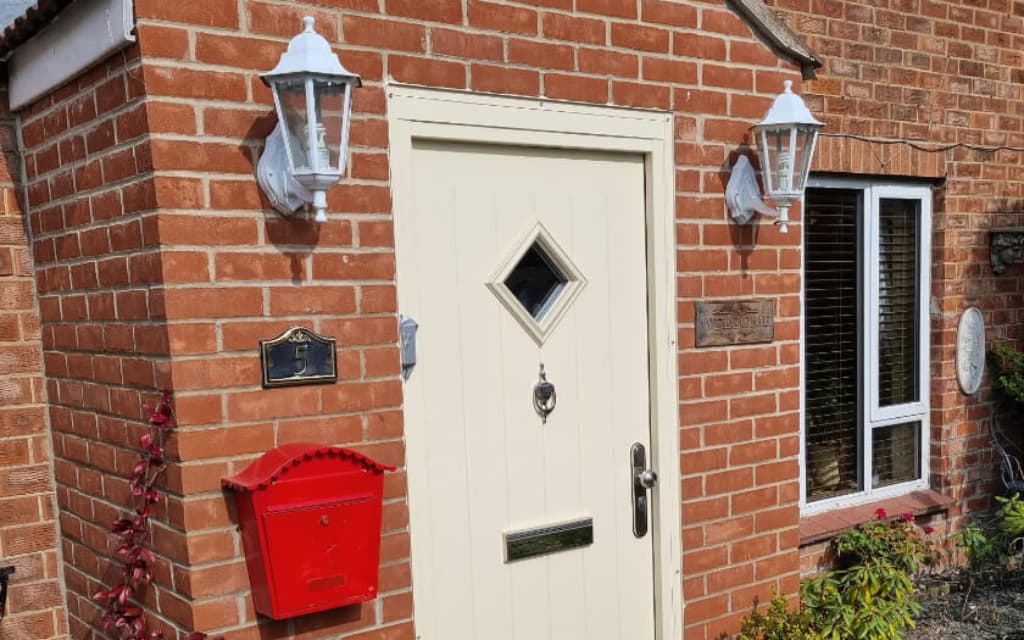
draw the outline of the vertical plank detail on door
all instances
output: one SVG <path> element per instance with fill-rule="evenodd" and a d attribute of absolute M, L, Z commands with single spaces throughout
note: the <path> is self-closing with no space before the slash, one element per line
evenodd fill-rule
<path fill-rule="evenodd" d="M 420 323 L 418 364 L 405 390 L 411 528 L 417 629 L 422 640 L 654 640 L 652 540 L 632 537 L 629 447 L 635 441 L 650 443 L 647 283 L 644 158 L 640 155 L 418 141 L 413 145 L 410 205 L 395 213 L 405 241 L 398 247 L 400 305 Z M 487 288 L 485 282 L 528 231 L 540 221 L 590 282 L 552 334 L 539 347 Z M 509 563 L 503 562 L 502 533 L 593 516 L 595 541 L 590 547 Z M 545 425 L 533 411 L 531 395 L 542 362 L 558 393 L 558 404 Z"/>

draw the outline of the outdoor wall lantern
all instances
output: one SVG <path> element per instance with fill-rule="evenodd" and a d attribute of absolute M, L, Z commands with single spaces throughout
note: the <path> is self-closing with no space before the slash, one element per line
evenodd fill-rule
<path fill-rule="evenodd" d="M 327 41 L 314 30 L 314 18 L 304 17 L 304 31 L 293 39 L 273 70 L 261 76 L 265 84 L 272 90 L 279 123 L 268 138 L 257 169 L 258 182 L 275 209 L 288 217 L 305 204 L 312 204 L 316 212 L 316 222 L 325 222 L 327 203 L 326 191 L 340 180 L 346 171 L 353 89 L 362 85 L 359 76 L 345 69 Z"/>
<path fill-rule="evenodd" d="M 757 150 L 760 157 L 765 196 L 774 201 L 777 210 L 767 206 L 761 198 L 754 170 L 746 156 L 740 156 L 733 168 L 726 190 L 726 200 L 732 216 L 741 225 L 751 221 L 755 212 L 776 217 L 780 233 L 788 233 L 788 208 L 803 195 L 819 131 L 825 125 L 813 117 L 801 97 L 792 92 L 792 82 L 787 80 L 784 84 L 784 92 L 777 97 L 763 120 L 752 128 L 756 139 Z"/>

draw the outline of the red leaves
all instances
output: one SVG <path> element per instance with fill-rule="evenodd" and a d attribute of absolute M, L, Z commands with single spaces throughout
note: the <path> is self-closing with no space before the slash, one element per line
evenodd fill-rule
<path fill-rule="evenodd" d="M 155 407 L 142 406 L 150 430 L 139 438 L 140 456 L 128 477 L 135 518 L 122 517 L 112 522 L 112 532 L 120 540 L 116 552 L 123 560 L 121 582 L 108 590 L 101 590 L 93 595 L 93 599 L 104 604 L 103 628 L 107 633 L 114 632 L 120 640 L 164 640 L 165 634 L 158 629 L 147 633 L 147 623 L 143 609 L 132 601 L 135 593 L 153 581 L 152 567 L 156 557 L 147 547 L 150 536 L 149 518 L 152 506 L 160 501 L 162 495 L 154 486 L 166 467 L 164 443 L 176 426 L 172 405 L 171 392 L 162 390 L 160 400 Z M 186 640 L 207 640 L 206 634 L 196 632 L 189 635 Z"/>
<path fill-rule="evenodd" d="M 887 513 L 884 508 L 879 508 L 875 510 L 875 514 L 878 519 L 884 519 L 887 517 Z"/>

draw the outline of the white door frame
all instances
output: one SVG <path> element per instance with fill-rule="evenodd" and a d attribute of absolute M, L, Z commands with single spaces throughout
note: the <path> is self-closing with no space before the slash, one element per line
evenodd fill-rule
<path fill-rule="evenodd" d="M 676 640 L 682 633 L 681 512 L 677 383 L 676 260 L 674 217 L 674 156 L 672 115 L 664 112 L 581 105 L 537 99 L 514 98 L 391 84 L 387 88 L 393 209 L 395 217 L 411 205 L 404 200 L 411 192 L 413 141 L 425 139 L 472 143 L 549 147 L 642 154 L 645 158 L 651 444 L 660 481 L 652 496 L 655 614 L 656 640 Z M 395 224 L 396 246 L 402 246 L 402 226 Z M 398 271 L 403 269 L 402 255 L 397 255 Z"/>

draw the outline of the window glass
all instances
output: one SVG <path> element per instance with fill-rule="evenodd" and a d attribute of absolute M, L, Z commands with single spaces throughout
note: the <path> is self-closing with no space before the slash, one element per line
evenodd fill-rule
<path fill-rule="evenodd" d="M 804 256 L 804 501 L 827 507 L 833 497 L 845 501 L 869 499 L 874 490 L 923 481 L 927 408 L 921 344 L 928 328 L 921 294 L 927 280 L 927 189 L 919 187 L 875 186 L 850 186 L 837 182 L 836 187 L 811 187 L 805 191 Z"/>
<path fill-rule="evenodd" d="M 918 235 L 919 201 L 881 198 L 879 208 L 879 250 L 878 289 L 879 293 L 878 370 L 877 392 L 880 406 L 889 406 L 918 401 L 920 396 L 919 382 L 918 323 L 919 314 Z"/>
<path fill-rule="evenodd" d="M 860 192 L 853 190 L 830 189 L 808 191 L 805 231 L 805 399 L 805 425 L 808 480 L 807 497 L 813 500 L 854 492 L 859 489 L 858 348 L 858 273 L 860 268 L 857 218 L 860 205 Z"/>
<path fill-rule="evenodd" d="M 914 422 L 876 428 L 873 432 L 872 461 L 873 474 L 872 487 L 877 488 L 914 480 L 920 477 L 920 444 L 919 440 L 920 422 Z"/>

